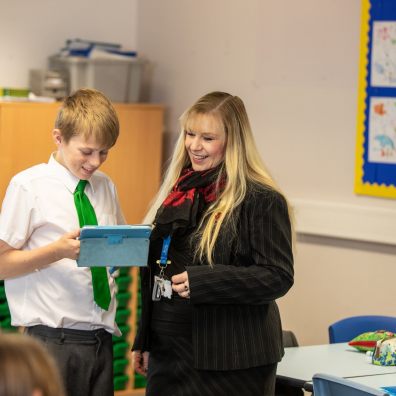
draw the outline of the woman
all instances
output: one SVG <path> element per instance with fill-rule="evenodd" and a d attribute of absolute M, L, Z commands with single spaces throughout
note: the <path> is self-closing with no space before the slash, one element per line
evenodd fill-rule
<path fill-rule="evenodd" d="M 284 295 L 293 284 L 292 234 L 287 202 L 265 169 L 256 148 L 244 104 L 240 98 L 221 92 L 211 92 L 200 99 L 181 116 L 181 132 L 166 177 L 146 220 L 154 224 L 151 240 L 148 267 L 141 271 L 142 317 L 133 347 L 135 371 L 147 375 L 146 396 L 264 395 L 268 396 L 274 393 L 277 362 L 281 360 L 283 353 L 281 321 L 275 299 Z"/>
<path fill-rule="evenodd" d="M 30 336 L 17 333 L 13 334 L 8 334 L 0 333 L 0 396 L 64 396 L 63 389 L 58 371 L 52 358 L 48 353 L 44 346 Z"/>

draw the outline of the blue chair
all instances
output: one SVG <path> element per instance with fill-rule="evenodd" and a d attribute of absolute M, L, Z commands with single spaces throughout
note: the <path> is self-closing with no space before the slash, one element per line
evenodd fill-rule
<path fill-rule="evenodd" d="M 313 390 L 315 396 L 391 396 L 387 392 L 372 388 L 344 378 L 325 374 L 315 374 L 313 377 Z"/>
<path fill-rule="evenodd" d="M 370 316 L 355 316 L 343 319 L 332 324 L 328 327 L 329 335 L 329 343 L 335 343 L 348 342 L 357 336 L 365 332 L 380 330 L 386 330 L 396 333 L 396 317 L 372 315 Z"/>

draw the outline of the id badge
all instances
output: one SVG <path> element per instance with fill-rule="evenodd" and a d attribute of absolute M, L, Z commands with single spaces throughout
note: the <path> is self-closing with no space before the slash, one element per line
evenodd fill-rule
<path fill-rule="evenodd" d="M 172 292 L 171 281 L 162 277 L 158 276 L 154 276 L 154 283 L 152 295 L 152 300 L 155 301 L 160 301 L 162 297 L 166 298 L 171 299 L 172 295 Z"/>
<path fill-rule="evenodd" d="M 154 276 L 154 283 L 152 295 L 152 300 L 155 301 L 160 301 L 162 296 L 162 278 L 158 277 L 159 276 Z"/>

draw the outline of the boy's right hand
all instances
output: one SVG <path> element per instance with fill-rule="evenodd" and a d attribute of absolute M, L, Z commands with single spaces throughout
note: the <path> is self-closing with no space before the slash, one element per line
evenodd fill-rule
<path fill-rule="evenodd" d="M 53 263 L 65 258 L 76 260 L 80 251 L 80 241 L 77 239 L 80 234 L 80 229 L 77 230 L 64 234 L 57 240 L 47 245 L 30 250 L 22 250 L 16 249 L 9 245 L 5 242 L 0 240 L 0 279 L 6 279 L 26 274 L 44 268 Z"/>
<path fill-rule="evenodd" d="M 67 258 L 76 260 L 79 254 L 80 250 L 80 242 L 77 238 L 79 237 L 80 233 L 80 228 L 71 232 L 64 234 L 61 238 L 56 241 L 57 246 L 57 250 L 59 254 L 60 258 L 58 259 Z"/>

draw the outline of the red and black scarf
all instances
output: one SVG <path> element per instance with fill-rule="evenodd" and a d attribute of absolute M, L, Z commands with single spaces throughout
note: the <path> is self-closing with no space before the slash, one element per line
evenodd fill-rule
<path fill-rule="evenodd" d="M 224 187 L 225 183 L 225 177 L 218 180 L 220 165 L 218 167 L 203 171 L 195 171 L 190 168 L 184 169 L 171 191 L 157 212 L 154 222 L 155 226 L 152 237 L 162 237 L 175 234 L 182 235 L 186 230 L 196 227 L 201 217 L 202 212 L 207 205 L 216 200 Z"/>

